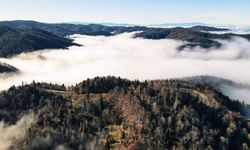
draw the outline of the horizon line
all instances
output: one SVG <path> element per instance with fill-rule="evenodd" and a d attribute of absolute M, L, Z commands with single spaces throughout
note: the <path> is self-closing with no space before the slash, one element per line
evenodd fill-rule
<path fill-rule="evenodd" d="M 109 23 L 112 27 L 112 23 L 113 25 L 128 26 L 166 26 L 173 26 L 180 25 L 184 26 L 197 25 L 215 26 L 242 26 L 242 27 L 246 26 L 250 26 L 250 24 L 219 24 L 221 23 L 215 24 L 211 23 L 199 22 L 174 22 L 156 23 L 133 23 L 119 22 L 105 21 L 101 22 L 95 21 L 57 21 L 53 22 L 47 21 L 36 20 L 28 19 L 14 19 L 12 20 L 0 20 L 0 22 L 4 22 L 21 21 L 30 21 L 42 23 L 55 24 L 60 24 L 64 23 L 69 24 L 83 25 L 94 24 L 108 25 Z"/>

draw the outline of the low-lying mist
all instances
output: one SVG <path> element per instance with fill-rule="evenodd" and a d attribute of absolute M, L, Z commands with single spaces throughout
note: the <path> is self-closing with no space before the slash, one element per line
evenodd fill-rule
<path fill-rule="evenodd" d="M 13 85 L 19 85 L 23 82 L 29 83 L 34 80 L 40 82 L 49 82 L 70 85 L 74 84 L 88 78 L 110 75 L 119 76 L 130 79 L 137 79 L 141 80 L 150 79 L 158 79 L 177 78 L 198 75 L 210 75 L 230 79 L 234 81 L 243 83 L 250 84 L 250 42 L 244 39 L 236 37 L 226 41 L 221 41 L 224 45 L 218 49 L 212 49 L 207 50 L 197 47 L 192 50 L 178 51 L 177 48 L 186 42 L 165 39 L 161 40 L 136 39 L 132 38 L 133 33 L 127 33 L 110 37 L 98 36 L 74 35 L 70 37 L 83 46 L 79 47 L 74 46 L 69 48 L 69 50 L 44 50 L 25 54 L 21 54 L 12 58 L 0 59 L 0 61 L 7 63 L 19 69 L 21 73 L 12 75 L 0 74 L 0 90 L 4 90 Z"/>
<path fill-rule="evenodd" d="M 5 124 L 2 120 L 0 123 L 0 149 L 3 150 L 15 149 L 19 149 L 21 147 L 14 147 L 22 144 L 18 143 L 23 140 L 25 136 L 27 131 L 30 127 L 35 121 L 35 116 L 33 113 L 29 113 L 31 114 L 25 115 L 24 115 L 16 124 L 10 125 Z M 11 146 L 12 148 L 9 147 Z"/>
<path fill-rule="evenodd" d="M 222 87 L 221 90 L 223 93 L 224 94 L 230 97 L 231 99 L 236 100 L 244 101 L 245 103 L 250 104 L 250 86 L 248 87 L 242 87 L 230 86 L 226 85 Z"/>

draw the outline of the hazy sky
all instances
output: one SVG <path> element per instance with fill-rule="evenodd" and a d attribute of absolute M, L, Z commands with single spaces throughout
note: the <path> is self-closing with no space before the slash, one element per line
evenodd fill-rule
<path fill-rule="evenodd" d="M 250 25 L 250 0 L 0 0 L 0 20 L 11 20 L 20 19 L 25 20 L 27 19 L 48 22 L 70 22 L 74 21 L 87 22 L 110 22 L 123 23 L 146 24 L 163 23 L 186 22 L 201 22 L 213 24 L 241 24 Z"/>

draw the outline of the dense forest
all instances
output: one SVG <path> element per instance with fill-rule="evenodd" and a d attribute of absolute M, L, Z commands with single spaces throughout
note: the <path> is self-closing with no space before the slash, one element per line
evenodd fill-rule
<path fill-rule="evenodd" d="M 74 86 L 68 87 L 61 85 L 34 82 L 28 85 L 24 85 L 17 87 L 13 86 L 7 91 L 0 92 L 0 120 L 4 121 L 7 126 L 15 125 L 25 114 L 34 113 L 36 117 L 34 122 L 29 126 L 22 138 L 12 140 L 8 148 L 9 149 L 47 150 L 56 149 L 127 149 L 133 150 L 146 149 L 150 150 L 161 149 L 191 149 L 195 150 L 212 149 L 220 150 L 227 149 L 235 150 L 238 149 L 247 150 L 250 146 L 250 122 L 247 117 L 247 111 L 249 107 L 237 101 L 233 101 L 219 92 L 212 88 L 204 85 L 197 85 L 189 82 L 178 80 L 159 80 L 139 82 L 108 76 L 110 77 L 98 77 L 86 80 Z"/>
<path fill-rule="evenodd" d="M 66 48 L 70 46 L 77 45 L 70 39 L 59 37 L 48 32 L 44 30 L 36 29 L 16 29 L 6 26 L 1 26 L 0 24 L 0 57 L 10 57 L 14 55 L 19 54 L 23 52 L 31 52 L 36 50 L 49 49 L 53 49 Z"/>

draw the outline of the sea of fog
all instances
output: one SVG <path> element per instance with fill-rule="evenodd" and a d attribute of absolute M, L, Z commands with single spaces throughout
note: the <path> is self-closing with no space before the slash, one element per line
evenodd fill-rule
<path fill-rule="evenodd" d="M 4 90 L 13 85 L 20 85 L 22 82 L 29 83 L 34 80 L 38 82 L 48 82 L 69 85 L 73 85 L 85 79 L 100 76 L 105 76 L 109 75 L 120 76 L 124 78 L 144 80 L 149 79 L 161 79 L 178 78 L 199 75 L 209 75 L 221 77 L 242 83 L 250 84 L 250 44 L 247 40 L 240 38 L 236 38 L 226 41 L 221 41 L 224 46 L 219 49 L 213 49 L 205 50 L 198 47 L 193 50 L 178 51 L 177 47 L 185 43 L 184 42 L 173 40 L 151 40 L 138 38 L 136 39 L 132 38 L 134 33 L 127 33 L 109 37 L 99 36 L 73 35 L 70 37 L 77 43 L 82 45 L 81 47 L 73 46 L 67 50 L 63 49 L 57 50 L 45 50 L 28 53 L 24 53 L 11 58 L 0 58 L 0 62 L 4 62 L 14 66 L 20 70 L 20 74 L 4 74 L 0 75 L 0 90 Z M 250 94 L 243 97 L 249 98 Z"/>

